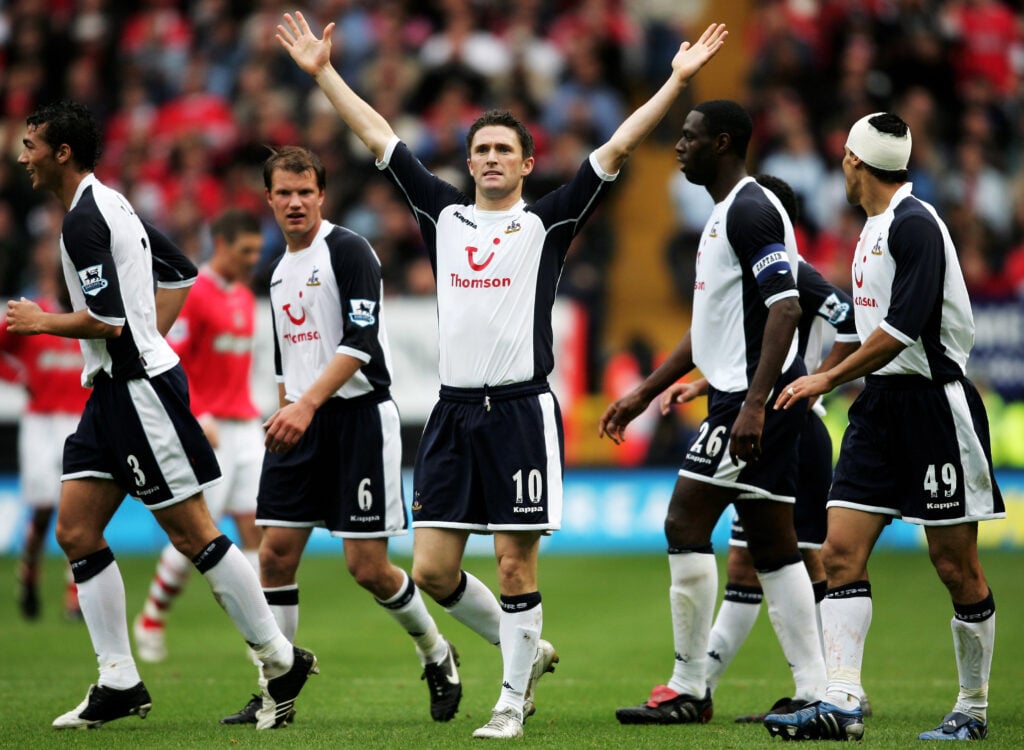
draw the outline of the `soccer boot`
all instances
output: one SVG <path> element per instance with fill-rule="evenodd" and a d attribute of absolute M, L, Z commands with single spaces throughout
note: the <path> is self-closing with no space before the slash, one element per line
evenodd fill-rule
<path fill-rule="evenodd" d="M 164 628 L 162 624 L 148 621 L 140 614 L 134 619 L 132 627 L 137 656 L 141 662 L 156 663 L 164 661 L 167 656 L 167 651 Z"/>
<path fill-rule="evenodd" d="M 861 709 L 863 717 L 867 718 L 873 716 L 873 709 L 869 698 L 867 694 L 865 693 L 860 700 Z"/>
<path fill-rule="evenodd" d="M 421 679 L 426 680 L 430 693 L 430 711 L 433 721 L 446 722 L 452 719 L 458 710 L 462 695 L 462 685 L 458 671 L 459 661 L 458 653 L 452 644 L 448 643 L 445 655 L 439 662 L 425 664 Z"/>
<path fill-rule="evenodd" d="M 918 739 L 925 740 L 984 740 L 987 736 L 987 722 L 979 720 L 961 712 L 953 711 L 945 716 L 939 726 L 932 730 L 921 733 Z"/>
<path fill-rule="evenodd" d="M 864 732 L 863 715 L 859 706 L 852 710 L 844 710 L 828 702 L 816 701 L 794 712 L 782 714 L 778 713 L 769 714 L 764 721 L 765 726 L 773 737 L 780 737 L 784 740 L 861 740 Z"/>
<path fill-rule="evenodd" d="M 705 724 L 711 720 L 713 713 L 713 705 L 709 690 L 703 698 L 677 693 L 666 685 L 660 685 L 653 688 L 649 701 L 639 706 L 620 708 L 616 711 L 616 717 L 621 724 L 675 724 L 694 723 Z"/>
<path fill-rule="evenodd" d="M 537 711 L 534 700 L 535 688 L 540 678 L 546 673 L 555 671 L 555 666 L 559 661 L 559 657 L 554 647 L 548 641 L 540 639 L 538 643 L 538 649 L 524 695 L 523 718 L 524 722 Z"/>
<path fill-rule="evenodd" d="M 293 645 L 294 661 L 292 667 L 284 674 L 269 680 L 261 677 L 260 682 L 262 704 L 256 714 L 257 729 L 273 729 L 285 725 L 294 714 L 293 707 L 296 698 L 310 675 L 319 673 L 316 656 L 311 652 Z"/>
<path fill-rule="evenodd" d="M 523 716 L 513 708 L 493 709 L 491 720 L 488 723 L 474 731 L 472 737 L 481 739 L 504 739 L 521 738 L 523 734 Z"/>
<path fill-rule="evenodd" d="M 254 693 L 248 703 L 239 711 L 234 714 L 221 718 L 219 723 L 227 725 L 257 724 L 256 714 L 262 706 L 262 697 Z M 295 716 L 295 711 L 294 706 L 284 720 L 283 724 L 293 724 Z"/>
<path fill-rule="evenodd" d="M 53 721 L 52 726 L 57 729 L 76 729 L 97 728 L 106 722 L 132 715 L 137 715 L 141 718 L 145 718 L 152 706 L 150 695 L 141 681 L 133 687 L 124 690 L 120 690 L 101 685 L 91 685 L 86 698 L 74 709 L 58 717 Z"/>
<path fill-rule="evenodd" d="M 768 711 L 759 714 L 755 714 L 740 716 L 735 719 L 735 723 L 762 723 L 769 714 L 783 714 L 792 713 L 802 708 L 807 705 L 806 701 L 799 700 L 788 697 L 783 697 L 776 701 Z"/>

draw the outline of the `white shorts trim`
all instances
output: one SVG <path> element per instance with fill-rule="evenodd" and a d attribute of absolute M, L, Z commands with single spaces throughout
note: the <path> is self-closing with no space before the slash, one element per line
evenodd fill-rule
<path fill-rule="evenodd" d="M 793 504 L 796 500 L 795 496 L 782 496 L 774 494 L 752 485 L 720 479 L 680 469 L 677 475 L 707 484 L 737 490 L 739 494 L 736 499 L 762 499 Z"/>

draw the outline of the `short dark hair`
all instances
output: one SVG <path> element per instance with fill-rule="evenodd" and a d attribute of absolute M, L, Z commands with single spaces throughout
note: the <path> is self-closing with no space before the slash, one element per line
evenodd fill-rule
<path fill-rule="evenodd" d="M 751 116 L 743 106 L 732 100 L 719 99 L 706 101 L 696 105 L 693 109 L 703 114 L 707 134 L 713 138 L 721 134 L 730 135 L 731 151 L 741 159 L 745 159 L 753 130 L 753 124 Z"/>
<path fill-rule="evenodd" d="M 316 177 L 318 187 L 323 191 L 326 187 L 326 172 L 322 161 L 309 149 L 299 146 L 285 146 L 278 148 L 270 147 L 271 154 L 265 161 L 263 167 L 263 177 L 266 190 L 272 190 L 272 174 L 275 169 L 280 169 L 297 174 L 302 174 L 307 171 L 313 171 Z"/>
<path fill-rule="evenodd" d="M 260 219 L 252 212 L 246 209 L 234 208 L 225 211 L 215 218 L 210 227 L 211 236 L 224 238 L 228 243 L 232 242 L 239 236 L 243 234 L 262 234 Z"/>
<path fill-rule="evenodd" d="M 903 138 L 909 133 L 909 125 L 897 115 L 888 112 L 879 114 L 867 120 L 870 125 L 880 132 Z M 867 171 L 880 181 L 884 183 L 897 184 L 908 181 L 908 169 L 894 170 L 883 170 L 862 162 Z"/>
<path fill-rule="evenodd" d="M 491 109 L 483 114 L 472 123 L 466 135 L 466 145 L 467 155 L 471 152 L 472 142 L 475 135 L 483 126 L 502 126 L 510 128 L 516 132 L 522 149 L 524 159 L 534 155 L 534 139 L 528 128 L 508 110 Z"/>
<path fill-rule="evenodd" d="M 792 224 L 796 224 L 799 217 L 799 213 L 798 200 L 791 186 L 785 181 L 775 176 L 767 174 L 761 173 L 754 176 L 754 179 L 761 185 L 772 192 L 778 197 Z"/>
<path fill-rule="evenodd" d="M 41 133 L 41 138 L 54 150 L 65 144 L 70 148 L 73 160 L 82 170 L 93 171 L 102 151 L 102 140 L 99 124 L 88 108 L 81 104 L 70 100 L 61 100 L 38 107 L 26 120 L 28 126 L 39 128 L 45 125 Z"/>

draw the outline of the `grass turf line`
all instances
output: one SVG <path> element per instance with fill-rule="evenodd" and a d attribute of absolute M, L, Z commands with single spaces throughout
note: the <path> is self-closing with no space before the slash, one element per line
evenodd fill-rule
<path fill-rule="evenodd" d="M 0 679 L 0 748 L 353 748 L 452 748 L 480 746 L 469 735 L 486 721 L 499 692 L 500 654 L 430 602 L 440 628 L 460 649 L 465 694 L 459 715 L 446 725 L 429 721 L 427 689 L 410 639 L 372 599 L 352 582 L 339 555 L 305 558 L 300 570 L 301 610 L 298 642 L 317 652 L 323 674 L 313 677 L 297 703 L 297 723 L 281 731 L 256 733 L 252 727 L 221 727 L 217 719 L 242 707 L 256 687 L 256 670 L 246 661 L 243 643 L 197 573 L 171 613 L 168 626 L 169 659 L 160 665 L 138 665 L 155 704 L 147 720 L 126 717 L 95 731 L 57 732 L 49 727 L 54 717 L 76 706 L 97 675 L 86 628 L 61 620 L 62 560 L 48 559 L 42 589 L 44 611 L 39 623 L 24 623 L 17 613 L 12 586 L 0 608 L 0 631 L 5 652 Z M 555 675 L 544 676 L 537 693 L 538 713 L 526 725 L 526 743 L 535 748 L 750 748 L 778 746 L 761 726 L 733 724 L 733 716 L 764 710 L 793 686 L 765 612 L 716 692 L 714 720 L 706 726 L 622 727 L 614 719 L 615 707 L 643 702 L 652 685 L 666 681 L 673 665 L 665 556 L 646 556 L 551 556 L 541 559 L 541 586 L 546 614 L 544 636 L 555 644 L 562 658 Z M 865 685 L 876 712 L 866 723 L 865 743 L 871 748 L 904 748 L 951 709 L 957 681 L 949 624 L 953 609 L 923 552 L 875 554 L 871 568 L 875 612 L 864 664 Z M 1024 556 L 1016 552 L 984 552 L 982 559 L 997 602 L 997 640 L 991 681 L 988 747 L 1024 747 L 1024 718 L 1017 708 L 1024 702 L 1024 644 L 1019 637 L 1024 623 Z M 117 560 L 125 579 L 131 618 L 141 607 L 156 558 L 125 556 Z M 493 587 L 493 560 L 467 559 L 467 567 Z M 14 582 L 16 559 L 0 557 L 0 580 Z"/>

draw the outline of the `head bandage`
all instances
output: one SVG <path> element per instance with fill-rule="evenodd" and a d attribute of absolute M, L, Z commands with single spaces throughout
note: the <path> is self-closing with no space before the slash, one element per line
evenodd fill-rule
<path fill-rule="evenodd" d="M 869 124 L 870 119 L 882 113 L 874 113 L 861 118 L 851 127 L 846 144 L 847 148 L 869 166 L 885 171 L 899 171 L 907 168 L 911 151 L 912 141 L 909 129 L 904 137 L 881 132 Z"/>

